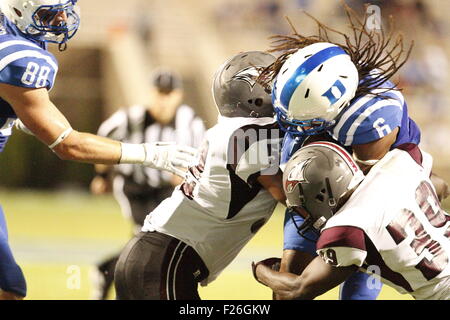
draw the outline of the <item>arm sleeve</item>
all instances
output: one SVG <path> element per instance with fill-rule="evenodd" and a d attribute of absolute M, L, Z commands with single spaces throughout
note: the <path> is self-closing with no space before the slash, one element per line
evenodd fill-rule
<path fill-rule="evenodd" d="M 363 144 L 375 141 L 387 135 L 397 127 L 401 127 L 404 117 L 407 117 L 407 108 L 402 95 L 397 91 L 385 93 L 381 96 L 367 95 L 357 100 L 346 109 L 340 117 L 336 125 L 331 129 L 333 137 L 345 146 L 350 146 L 356 144 Z"/>
<path fill-rule="evenodd" d="M 367 254 L 365 243 L 365 236 L 364 231 L 356 227 L 348 226 L 340 226 L 336 227 L 332 227 L 323 231 L 317 243 L 317 252 L 325 262 L 337 267 L 343 267 L 353 265 L 360 267 L 362 266 L 366 258 Z"/>
<path fill-rule="evenodd" d="M 363 120 L 356 130 L 353 135 L 353 140 L 352 144 L 363 144 L 375 141 L 382 138 L 390 133 L 396 128 L 401 126 L 402 118 L 403 114 L 402 111 L 397 104 L 393 104 L 390 100 L 384 100 L 384 103 L 379 105 L 380 107 Z"/>
<path fill-rule="evenodd" d="M 20 51 L 14 54 L 9 55 L 0 60 L 2 62 L 0 66 L 0 82 L 16 86 L 27 88 L 47 88 L 49 91 L 53 86 L 58 68 L 56 61 L 50 56 L 39 52 L 39 51 L 28 50 L 24 51 Z"/>

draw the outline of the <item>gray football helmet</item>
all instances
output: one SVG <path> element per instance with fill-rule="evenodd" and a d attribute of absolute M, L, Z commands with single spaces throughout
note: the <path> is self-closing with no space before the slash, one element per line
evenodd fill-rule
<path fill-rule="evenodd" d="M 274 113 L 271 98 L 271 87 L 265 87 L 256 81 L 262 69 L 270 65 L 275 61 L 275 57 L 267 53 L 256 51 L 250 51 L 241 53 L 227 60 L 217 71 L 214 77 L 212 89 L 214 100 L 220 114 L 227 117 L 273 117 Z"/>
<path fill-rule="evenodd" d="M 283 185 L 287 200 L 287 205 L 289 209 L 303 217 L 305 221 L 301 226 L 297 226 L 300 234 L 304 235 L 307 231 L 311 229 L 317 233 L 322 229 L 328 219 L 334 215 L 339 207 L 343 204 L 342 201 L 346 195 L 357 187 L 364 178 L 364 175 L 349 153 L 344 149 L 338 145 L 330 142 L 322 141 L 312 143 L 298 150 L 292 157 L 287 164 L 283 176 Z"/>

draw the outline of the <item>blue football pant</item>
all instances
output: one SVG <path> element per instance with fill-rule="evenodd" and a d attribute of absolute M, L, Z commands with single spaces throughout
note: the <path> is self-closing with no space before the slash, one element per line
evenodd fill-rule
<path fill-rule="evenodd" d="M 24 297 L 26 296 L 27 288 L 25 279 L 22 271 L 20 267 L 16 263 L 8 243 L 8 235 L 6 222 L 3 211 L 2 207 L 0 205 L 0 288 L 4 291 L 10 292 L 18 295 Z"/>

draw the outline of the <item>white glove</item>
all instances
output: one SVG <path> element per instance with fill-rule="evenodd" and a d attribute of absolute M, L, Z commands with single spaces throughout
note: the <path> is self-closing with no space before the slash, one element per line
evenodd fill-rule
<path fill-rule="evenodd" d="M 16 129 L 20 130 L 25 133 L 30 135 L 34 135 L 23 123 L 20 119 L 16 119 L 14 125 Z"/>
<path fill-rule="evenodd" d="M 146 152 L 146 156 L 143 164 L 156 169 L 168 171 L 184 178 L 186 173 L 185 171 L 176 167 L 187 168 L 196 163 L 198 159 L 198 152 L 195 148 L 177 145 L 172 142 L 156 142 L 154 143 L 145 143 L 144 146 Z"/>

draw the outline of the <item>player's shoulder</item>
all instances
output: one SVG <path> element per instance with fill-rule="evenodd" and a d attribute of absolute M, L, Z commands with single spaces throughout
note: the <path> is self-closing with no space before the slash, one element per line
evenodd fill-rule
<path fill-rule="evenodd" d="M 22 87 L 33 88 L 45 87 L 51 90 L 58 68 L 58 63 L 53 54 L 26 38 L 11 34 L 2 34 L 0 37 L 0 82 Z"/>
<path fill-rule="evenodd" d="M 236 119 L 236 123 L 238 124 L 238 128 L 237 129 L 245 130 L 260 129 L 274 129 L 278 130 L 279 126 L 275 119 L 270 117 L 258 118 L 242 118 L 238 117 L 234 119 Z"/>
<path fill-rule="evenodd" d="M 283 132 L 279 128 L 278 123 L 272 118 L 236 118 L 234 130 L 231 131 L 231 138 L 234 140 L 238 140 L 245 144 L 250 145 L 254 143 L 266 140 L 275 140 L 279 139 L 281 144 L 281 140 L 283 137 Z"/>
<path fill-rule="evenodd" d="M 0 57 L 4 58 L 4 57 L 12 55 L 9 59 L 16 58 L 20 58 L 24 57 L 37 58 L 41 57 L 46 60 L 50 60 L 47 63 L 56 65 L 57 69 L 57 60 L 53 54 L 44 48 L 43 48 L 36 43 L 24 37 L 7 33 L 3 34 L 0 34 Z"/>
<path fill-rule="evenodd" d="M 343 111 L 339 116 L 331 132 L 334 138 L 347 146 L 353 144 L 361 144 L 370 142 L 378 139 L 386 135 L 397 127 L 401 126 L 403 117 L 407 116 L 404 97 L 401 92 L 391 82 L 387 82 L 382 88 L 375 89 L 368 93 L 353 100 Z"/>
<path fill-rule="evenodd" d="M 258 118 L 236 117 L 227 117 L 219 116 L 217 124 L 213 126 L 222 131 L 222 135 L 232 136 L 232 135 L 244 133 L 245 134 L 251 134 L 256 131 L 264 129 L 278 129 L 277 123 L 275 119 L 267 117 L 268 118 Z"/>
<path fill-rule="evenodd" d="M 244 152 L 249 149 L 251 145 L 269 139 L 281 139 L 282 137 L 278 126 L 276 120 L 269 118 L 255 118 L 233 117 L 227 117 L 219 116 L 217 124 L 207 131 L 207 136 L 211 143 L 219 149 L 227 153 L 232 152 L 236 155 L 236 153 L 232 150 L 240 150 Z"/>

